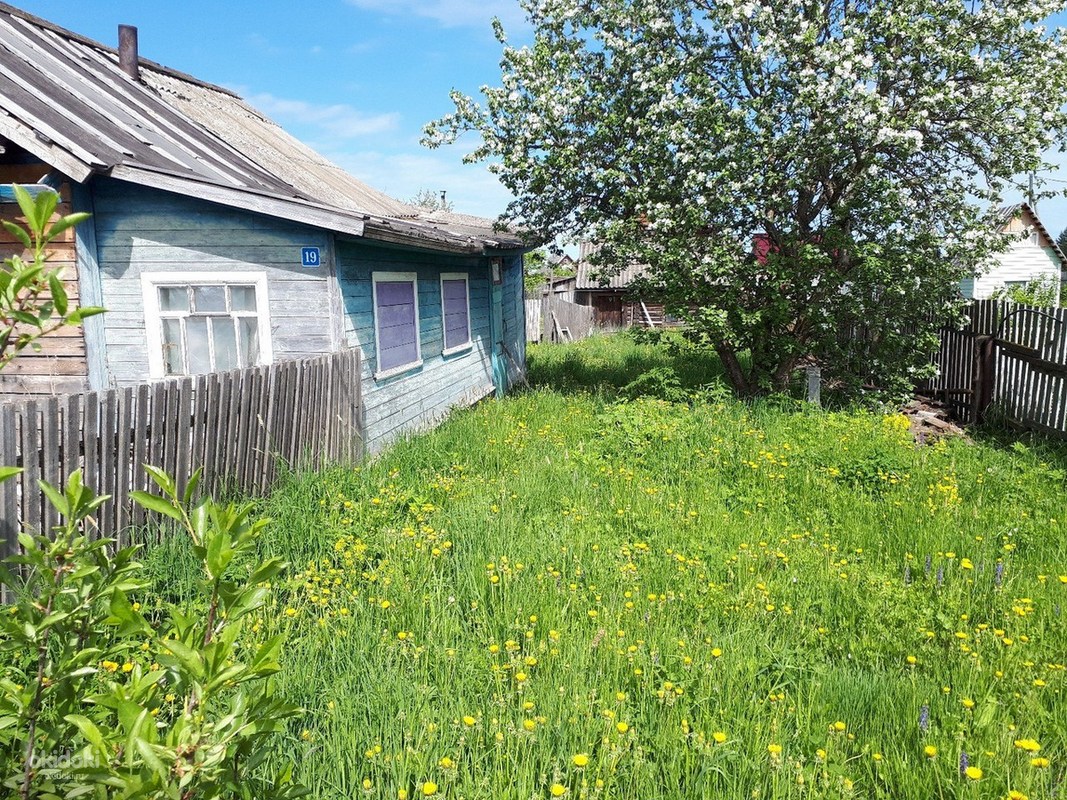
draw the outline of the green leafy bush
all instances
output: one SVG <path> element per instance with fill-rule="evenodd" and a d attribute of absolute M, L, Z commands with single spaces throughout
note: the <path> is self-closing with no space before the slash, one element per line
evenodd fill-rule
<path fill-rule="evenodd" d="M 24 189 L 16 184 L 13 188 L 18 203 L 27 221 L 27 229 L 7 220 L 2 221 L 4 228 L 32 253 L 32 260 L 28 262 L 18 255 L 5 259 L 0 270 L 0 370 L 28 347 L 39 347 L 36 340 L 64 326 L 78 324 L 84 319 L 103 312 L 102 308 L 90 307 L 71 308 L 58 271 L 46 269 L 47 246 L 60 234 L 88 218 L 89 214 L 77 213 L 60 217 L 55 223 L 50 222 L 60 199 L 55 192 L 45 191 L 34 198 Z"/>
<path fill-rule="evenodd" d="M 1054 307 L 1059 306 L 1059 282 L 1056 276 L 1051 274 L 1046 274 L 1028 282 L 1024 286 L 1014 285 L 1005 285 L 994 291 L 991 297 L 995 299 L 1004 299 L 1017 303 L 1035 306 Z"/>
<path fill-rule="evenodd" d="M 300 710 L 275 698 L 268 677 L 278 671 L 279 637 L 258 641 L 245 622 L 267 602 L 271 583 L 286 567 L 277 557 L 253 562 L 254 543 L 268 521 L 249 521 L 250 505 L 224 505 L 207 498 L 193 502 L 198 475 L 180 495 L 173 479 L 155 468 L 148 469 L 163 494 L 134 493 L 138 503 L 173 520 L 189 536 L 201 567 L 205 614 L 190 614 L 168 605 L 148 617 L 133 598 L 147 589 L 134 547 L 115 549 L 113 540 L 92 537 L 92 514 L 108 498 L 94 494 L 75 471 L 62 492 L 42 482 L 42 491 L 63 517 L 62 525 L 48 535 L 20 534 L 21 554 L 7 559 L 0 577 L 15 599 L 0 615 L 0 650 L 6 658 L 0 682 L 0 783 L 19 798 L 292 798 L 305 793 L 291 781 L 290 767 L 268 776 L 261 768 L 270 751 L 264 742 Z"/>

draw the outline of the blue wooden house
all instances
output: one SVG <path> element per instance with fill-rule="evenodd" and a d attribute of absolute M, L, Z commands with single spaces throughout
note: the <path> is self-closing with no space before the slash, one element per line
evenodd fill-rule
<path fill-rule="evenodd" d="M 363 354 L 363 395 L 367 446 L 372 452 L 403 432 L 428 425 L 452 408 L 507 390 L 524 372 L 523 240 L 483 219 L 417 209 L 371 189 L 293 138 L 231 92 L 138 57 L 135 29 L 121 28 L 118 49 L 99 44 L 0 3 L 0 183 L 48 184 L 61 193 L 60 213 L 88 210 L 94 216 L 54 246 L 53 263 L 61 268 L 71 296 L 108 310 L 79 329 L 45 339 L 42 352 L 20 359 L 0 376 L 0 396 L 79 392 L 243 367 L 358 347 Z M 18 208 L 7 202 L 0 213 L 13 219 Z M 0 240 L 5 256 L 17 248 L 11 240 Z"/>

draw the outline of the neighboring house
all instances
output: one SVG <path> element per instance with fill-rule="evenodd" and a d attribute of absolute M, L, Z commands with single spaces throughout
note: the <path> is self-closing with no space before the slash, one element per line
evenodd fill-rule
<path fill-rule="evenodd" d="M 584 259 L 578 263 L 574 286 L 575 302 L 594 308 L 594 322 L 597 327 L 610 329 L 635 326 L 644 327 L 661 327 L 665 321 L 664 308 L 661 303 L 647 302 L 632 296 L 630 285 L 636 278 L 644 276 L 647 268 L 643 265 L 628 266 L 619 273 L 603 277 Z"/>
<path fill-rule="evenodd" d="M 55 245 L 52 263 L 61 268 L 71 296 L 108 310 L 79 328 L 45 338 L 41 352 L 23 355 L 0 375 L 0 396 L 70 393 L 261 364 L 359 347 L 363 353 L 363 393 L 367 447 L 373 451 L 402 432 L 428 424 L 454 406 L 469 404 L 522 378 L 525 361 L 522 256 L 525 247 L 517 235 L 494 231 L 492 221 L 450 213 L 421 211 L 366 186 L 304 145 L 229 91 L 137 57 L 135 29 L 124 29 L 122 53 L 0 3 L 0 183 L 47 184 L 60 191 L 62 212 L 89 211 L 93 217 Z M 5 233 L 0 248 L 8 256 L 17 248 Z M 10 220 L 19 210 L 6 202 L 0 212 Z"/>
<path fill-rule="evenodd" d="M 1003 234 L 1013 236 L 1015 240 L 1007 250 L 997 255 L 994 261 L 987 271 L 961 282 L 961 292 L 965 298 L 986 299 L 998 289 L 1010 286 L 1024 286 L 1031 281 L 1046 277 L 1050 279 L 1058 286 L 1063 272 L 1067 267 L 1067 258 L 1029 205 L 1025 202 L 1000 209 L 997 224 Z"/>

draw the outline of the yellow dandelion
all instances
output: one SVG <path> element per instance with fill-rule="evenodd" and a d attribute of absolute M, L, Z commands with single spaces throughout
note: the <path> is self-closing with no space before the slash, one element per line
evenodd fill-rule
<path fill-rule="evenodd" d="M 557 783 L 553 783 L 550 788 L 550 793 L 552 797 L 562 797 L 567 793 L 568 789 L 564 785 Z"/>
<path fill-rule="evenodd" d="M 436 783 L 432 781 L 425 781 L 422 786 L 421 789 L 423 796 L 428 797 L 435 795 L 438 791 L 438 787 Z"/>
<path fill-rule="evenodd" d="M 777 756 L 781 754 L 782 750 L 782 746 L 780 744 L 772 743 L 767 746 L 768 752 L 773 756 Z"/>
<path fill-rule="evenodd" d="M 476 723 L 476 719 L 472 716 L 467 715 L 462 718 L 462 723 L 467 727 L 473 727 Z"/>
<path fill-rule="evenodd" d="M 844 732 L 847 727 L 845 722 L 841 721 L 835 721 L 832 725 L 832 730 L 835 732 Z"/>
<path fill-rule="evenodd" d="M 1042 757 L 1035 757 L 1037 758 L 1032 758 L 1030 762 L 1033 767 L 1041 769 L 1050 767 L 1050 762 L 1048 758 Z"/>
<path fill-rule="evenodd" d="M 572 759 L 572 763 L 577 767 L 581 768 L 587 766 L 589 762 L 589 758 L 588 754 L 584 753 L 579 753 L 574 755 Z"/>
<path fill-rule="evenodd" d="M 981 780 L 984 774 L 982 768 L 975 766 L 968 766 L 965 771 L 965 776 L 969 779 L 975 781 Z"/>
<path fill-rule="evenodd" d="M 623 734 L 627 733 L 631 727 L 625 722 L 621 722 L 621 721 L 616 724 L 616 728 L 619 734 Z"/>
<path fill-rule="evenodd" d="M 1014 742 L 1015 747 L 1025 751 L 1035 753 L 1041 750 L 1041 746 L 1035 739 L 1019 739 Z"/>
<path fill-rule="evenodd" d="M 928 758 L 932 759 L 936 757 L 938 752 L 937 748 L 933 745 L 927 745 L 924 749 L 924 755 Z"/>
<path fill-rule="evenodd" d="M 525 682 L 528 676 L 525 672 L 521 671 L 516 672 L 514 677 L 516 682 L 521 683 Z"/>
<path fill-rule="evenodd" d="M 728 737 L 726 733 L 722 731 L 716 731 L 712 733 L 712 737 L 713 741 L 717 744 L 722 744 L 726 742 Z"/>

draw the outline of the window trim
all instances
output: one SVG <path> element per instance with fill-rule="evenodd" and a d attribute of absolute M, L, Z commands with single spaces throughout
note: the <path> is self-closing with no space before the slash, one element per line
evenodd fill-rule
<path fill-rule="evenodd" d="M 447 356 L 469 351 L 473 348 L 471 320 L 470 279 L 468 272 L 441 273 L 440 279 L 442 346 L 442 356 Z M 464 280 L 466 299 L 466 341 L 450 348 L 446 346 L 445 318 L 446 314 L 445 305 L 444 284 L 446 280 L 453 281 Z"/>
<path fill-rule="evenodd" d="M 414 272 L 376 272 L 371 273 L 372 283 L 372 301 L 374 320 L 375 354 L 375 367 L 374 380 L 380 380 L 407 372 L 422 366 L 423 362 L 421 347 L 421 323 L 419 305 L 419 296 L 418 275 Z M 380 317 L 378 305 L 377 285 L 382 282 L 408 282 L 412 284 L 414 305 L 416 360 L 392 367 L 384 371 L 380 369 L 381 359 L 381 339 L 379 325 Z"/>
<path fill-rule="evenodd" d="M 164 286 L 213 285 L 241 284 L 254 286 L 256 295 L 256 316 L 258 323 L 259 366 L 271 365 L 273 361 L 267 276 L 265 272 L 232 271 L 228 272 L 183 271 L 179 272 L 144 272 L 140 275 L 145 316 L 144 323 L 148 353 L 149 380 L 162 380 L 187 376 L 167 375 L 163 352 L 162 318 L 160 310 L 158 288 Z"/>

